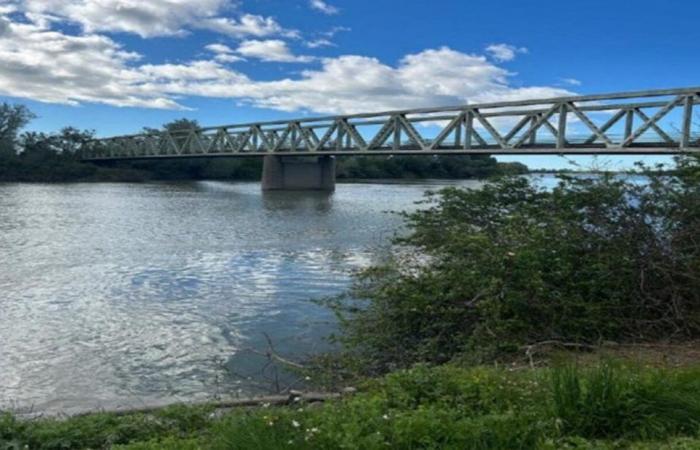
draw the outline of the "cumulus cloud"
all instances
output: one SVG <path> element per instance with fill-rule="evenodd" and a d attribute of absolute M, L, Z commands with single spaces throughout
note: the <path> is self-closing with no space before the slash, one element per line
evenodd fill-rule
<path fill-rule="evenodd" d="M 304 42 L 304 45 L 309 48 L 335 47 L 336 46 L 331 40 L 337 33 L 343 32 L 350 31 L 350 28 L 341 26 L 336 26 L 327 31 L 318 33 L 314 39 L 311 39 Z"/>
<path fill-rule="evenodd" d="M 583 83 L 579 80 L 574 78 L 562 78 L 561 81 L 566 84 L 573 86 L 579 86 Z"/>
<path fill-rule="evenodd" d="M 287 111 L 306 110 L 328 113 L 346 113 L 390 109 L 397 109 L 491 101 L 495 99 L 518 99 L 569 94 L 566 90 L 548 87 L 536 88 L 511 88 L 508 83 L 509 74 L 506 70 L 490 63 L 484 56 L 466 54 L 445 47 L 437 49 L 431 49 L 405 56 L 395 67 L 383 63 L 375 58 L 353 55 L 324 59 L 320 69 L 303 71 L 300 79 L 288 79 L 265 83 L 265 91 L 271 95 L 254 97 L 253 102 L 258 105 Z"/>
<path fill-rule="evenodd" d="M 298 56 L 293 54 L 285 41 L 274 39 L 272 40 L 246 40 L 241 42 L 236 52 L 243 56 L 258 59 L 269 62 L 310 62 L 314 58 L 307 56 Z"/>
<path fill-rule="evenodd" d="M 176 108 L 178 103 L 167 97 L 158 95 L 139 85 L 139 72 L 127 68 L 127 64 L 138 59 L 139 55 L 125 51 L 117 44 L 107 37 L 92 34 L 72 36 L 45 29 L 35 24 L 10 23 L 0 43 L 0 92 L 8 95 L 58 103 L 76 104 L 87 101 L 128 106 L 146 106 L 168 108 Z"/>
<path fill-rule="evenodd" d="M 254 36 L 259 37 L 277 35 L 296 36 L 299 32 L 285 29 L 272 18 L 249 14 L 244 14 L 237 18 L 228 17 L 223 14 L 235 7 L 230 0 L 150 0 L 146 1 L 140 0 L 0 0 L 5 6 L 24 13 L 29 20 L 45 28 L 52 22 L 63 21 L 79 24 L 87 33 L 100 32 L 122 32 L 136 34 L 142 37 L 167 36 L 186 34 L 190 29 L 206 29 L 236 37 Z"/>
<path fill-rule="evenodd" d="M 4 34 L 0 41 L 0 94 L 62 104 L 98 103 L 124 107 L 185 108 L 189 97 L 228 98 L 255 106 L 287 111 L 312 111 L 318 113 L 346 113 L 541 97 L 573 94 L 565 89 L 543 86 L 515 88 L 510 85 L 510 73 L 482 55 L 467 54 L 445 47 L 408 54 L 393 66 L 375 58 L 358 55 L 347 55 L 319 60 L 319 66 L 304 70 L 297 76 L 265 81 L 256 80 L 241 72 L 226 66 L 217 56 L 230 57 L 246 56 L 271 60 L 298 60 L 285 45 L 266 41 L 245 41 L 236 49 L 219 43 L 206 46 L 212 57 L 181 63 L 160 64 L 146 63 L 140 55 L 126 50 L 112 38 L 94 33 L 75 35 L 45 28 L 36 23 L 14 22 L 5 19 Z"/>
<path fill-rule="evenodd" d="M 234 50 L 228 46 L 223 44 L 215 43 L 205 46 L 205 49 L 213 53 L 214 53 L 214 59 L 219 62 L 225 63 L 229 63 L 236 62 L 244 60 L 242 57 L 234 55 Z"/>
<path fill-rule="evenodd" d="M 224 44 L 217 43 L 213 43 L 206 46 L 204 48 L 214 53 L 221 54 L 229 54 L 234 53 L 233 49 L 232 49 L 228 46 Z"/>
<path fill-rule="evenodd" d="M 320 12 L 324 14 L 330 15 L 334 15 L 339 13 L 339 9 L 336 7 L 329 4 L 323 0 L 309 0 L 309 4 L 311 8 Z"/>
<path fill-rule="evenodd" d="M 285 29 L 272 18 L 249 14 L 244 14 L 238 20 L 229 18 L 221 17 L 208 18 L 199 22 L 200 26 L 207 29 L 238 38 L 247 36 L 262 37 L 274 35 L 279 35 L 290 38 L 299 38 L 300 34 L 297 30 L 293 30 Z"/>
<path fill-rule="evenodd" d="M 506 44 L 500 43 L 502 44 L 492 44 L 486 47 L 486 51 L 490 54 L 493 59 L 500 62 L 504 62 L 513 60 L 517 54 L 524 54 L 528 53 L 528 49 L 524 47 L 517 47 L 512 45 Z"/>
<path fill-rule="evenodd" d="M 335 45 L 334 43 L 329 40 L 325 38 L 314 39 L 316 40 L 307 41 L 303 44 L 309 48 L 316 49 L 314 48 L 330 47 L 334 47 Z"/>

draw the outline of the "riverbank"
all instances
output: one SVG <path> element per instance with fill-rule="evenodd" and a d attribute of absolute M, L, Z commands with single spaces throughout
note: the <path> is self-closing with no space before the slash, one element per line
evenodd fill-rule
<path fill-rule="evenodd" d="M 363 383 L 357 394 L 321 403 L 298 400 L 287 406 L 242 407 L 216 410 L 215 406 L 174 406 L 154 411 L 128 414 L 100 413 L 66 419 L 40 419 L 21 421 L 8 415 L 0 416 L 0 448 L 63 449 L 95 448 L 116 449 L 235 449 L 438 448 L 476 448 L 491 449 L 542 448 L 650 449 L 665 448 L 691 449 L 700 447 L 700 366 L 689 364 L 659 366 L 642 361 L 597 359 L 586 364 L 560 363 L 550 368 L 498 367 L 418 366 Z"/>
<path fill-rule="evenodd" d="M 122 181 L 127 182 L 177 180 L 205 180 L 258 181 L 262 172 L 262 158 L 228 158 L 224 159 L 186 158 L 154 161 L 148 160 L 118 161 L 95 164 L 81 161 L 78 154 L 47 152 L 43 148 L 39 151 L 26 150 L 19 154 L 0 154 L 0 182 L 83 182 Z M 338 179 L 363 179 L 367 180 L 386 179 L 475 179 L 508 174 L 525 174 L 529 170 L 521 163 L 499 162 L 494 158 L 486 156 L 452 155 L 448 156 L 435 155 L 417 156 L 408 155 L 385 156 L 345 156 L 337 158 L 336 175 Z"/>

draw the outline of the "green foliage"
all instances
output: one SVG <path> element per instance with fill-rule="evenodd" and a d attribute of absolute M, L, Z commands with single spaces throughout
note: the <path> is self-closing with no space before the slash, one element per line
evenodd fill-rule
<path fill-rule="evenodd" d="M 285 407 L 266 407 L 233 410 L 216 419 L 210 419 L 209 409 L 182 406 L 150 415 L 138 414 L 121 416 L 98 414 L 64 420 L 19 421 L 7 416 L 0 418 L 0 448 L 63 449 L 95 448 L 192 450 L 197 449 L 381 449 L 558 449 L 697 448 L 700 443 L 699 409 L 700 401 L 700 369 L 656 370 L 610 363 L 583 369 L 573 367 L 518 371 L 481 367 L 467 369 L 449 365 L 438 367 L 418 366 L 371 381 L 359 394 L 316 407 L 300 403 Z"/>
<path fill-rule="evenodd" d="M 631 341 L 700 336 L 700 244 L 696 238 L 700 229 L 700 184 L 688 175 L 671 176 L 648 174 L 644 180 L 605 174 L 592 177 L 561 176 L 558 186 L 546 191 L 524 177 L 503 178 L 478 190 L 448 188 L 428 197 L 425 209 L 405 215 L 409 234 L 396 240 L 395 253 L 384 263 L 361 273 L 349 298 L 330 302 L 341 318 L 342 333 L 339 338 L 347 350 L 344 361 L 354 369 L 370 375 L 384 373 L 419 362 L 439 364 L 455 359 L 490 360 L 511 354 L 526 345 L 550 340 L 591 345 L 604 340 Z"/>
<path fill-rule="evenodd" d="M 666 436 L 690 434 L 700 431 L 700 399 L 697 395 L 700 388 L 700 378 L 664 371 L 647 370 L 641 371 L 622 371 L 609 364 L 593 369 L 580 369 L 569 367 L 555 369 L 552 374 L 552 400 L 554 413 L 565 433 L 592 438 L 620 437 L 642 439 L 660 439 Z"/>
<path fill-rule="evenodd" d="M 0 106 L 0 156 L 11 156 L 16 154 L 16 143 L 18 132 L 36 116 L 24 105 L 13 105 L 3 102 Z"/>
<path fill-rule="evenodd" d="M 147 178 L 147 174 L 133 169 L 120 170 L 84 163 L 79 160 L 80 154 L 79 148 L 81 143 L 93 137 L 93 132 L 68 127 L 55 134 L 50 134 L 31 132 L 24 133 L 16 139 L 16 146 L 21 149 L 21 153 L 13 153 L 0 154 L 0 181 L 42 181 L 46 182 L 103 180 L 108 181 L 141 181 Z"/>
<path fill-rule="evenodd" d="M 411 179 L 431 178 L 440 179 L 455 179 L 484 178 L 500 174 L 518 174 L 527 173 L 527 167 L 518 163 L 498 163 L 494 157 L 479 155 L 456 155 L 410 156 L 402 155 L 400 156 L 353 156 L 338 158 L 337 165 L 337 178 L 342 179 L 394 179 L 398 178 Z"/>
<path fill-rule="evenodd" d="M 78 417 L 67 420 L 40 419 L 33 421 L 20 421 L 9 415 L 0 416 L 0 450 L 15 445 L 19 448 L 28 448 L 40 450 L 53 450 L 95 448 L 110 448 L 115 445 L 141 441 L 147 441 L 167 436 L 175 438 L 183 438 L 197 433 L 208 426 L 208 417 L 212 408 L 175 406 L 161 410 L 154 414 L 133 414 L 121 416 L 113 414 L 101 413 Z"/>

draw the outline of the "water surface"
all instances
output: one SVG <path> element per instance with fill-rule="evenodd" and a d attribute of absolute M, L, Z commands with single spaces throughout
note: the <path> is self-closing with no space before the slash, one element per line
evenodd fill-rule
<path fill-rule="evenodd" d="M 477 182 L 449 182 L 338 184 L 335 194 L 294 192 L 262 193 L 258 183 L 209 182 L 126 184 L 0 184 L 0 408 L 46 412 L 65 412 L 199 400 L 222 394 L 249 393 L 270 381 L 260 373 L 260 360 L 248 348 L 265 349 L 263 332 L 269 335 L 283 354 L 301 355 L 325 348 L 323 337 L 333 329 L 333 318 L 330 312 L 308 300 L 339 294 L 347 288 L 352 271 L 370 263 L 400 226 L 401 219 L 386 211 L 411 209 L 427 190 L 450 184 L 473 185 Z"/>

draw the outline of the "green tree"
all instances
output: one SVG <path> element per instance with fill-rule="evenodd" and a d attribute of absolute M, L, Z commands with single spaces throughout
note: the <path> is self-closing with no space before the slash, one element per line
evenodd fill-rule
<path fill-rule="evenodd" d="M 16 154 L 16 142 L 19 131 L 31 121 L 35 116 L 26 106 L 18 104 L 11 104 L 3 102 L 0 106 L 0 156 L 4 155 L 6 156 Z"/>

